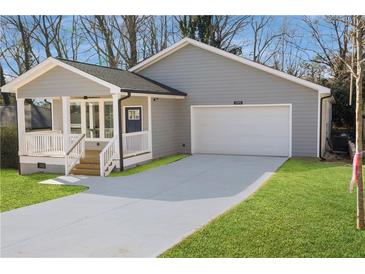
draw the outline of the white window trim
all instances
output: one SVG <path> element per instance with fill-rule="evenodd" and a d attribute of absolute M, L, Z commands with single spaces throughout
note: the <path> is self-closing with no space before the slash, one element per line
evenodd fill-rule
<path fill-rule="evenodd" d="M 191 134 L 190 138 L 191 150 L 192 155 L 194 152 L 193 140 L 194 132 L 194 125 L 195 121 L 194 116 L 194 111 L 192 111 L 196 108 L 213 108 L 228 107 L 237 108 L 258 107 L 277 107 L 284 106 L 289 107 L 289 156 L 287 157 L 292 157 L 292 105 L 291 103 L 289 104 L 257 104 L 235 105 L 191 105 L 190 113 L 191 123 L 191 131 L 190 129 Z"/>
<path fill-rule="evenodd" d="M 138 108 L 136 107 L 141 108 L 141 128 L 143 132 L 144 130 L 144 124 L 143 120 L 144 116 L 143 117 L 144 112 L 143 107 L 142 105 L 122 105 L 122 111 L 123 109 L 122 118 L 123 116 L 122 123 L 122 133 L 125 134 L 126 132 L 126 118 L 127 118 L 125 114 L 125 109 L 128 108 L 134 108 L 132 107 Z"/>
<path fill-rule="evenodd" d="M 100 134 L 101 137 L 97 138 L 85 138 L 85 140 L 91 142 L 108 141 L 113 138 L 105 138 L 105 122 L 104 124 L 105 115 L 104 111 L 100 111 L 105 108 L 104 107 L 105 101 L 106 102 L 113 102 L 113 98 L 92 98 L 88 99 L 71 99 L 69 104 L 74 103 L 80 103 L 81 111 L 81 129 L 83 134 L 86 134 L 86 102 L 92 103 L 96 103 L 97 102 L 99 106 L 99 116 Z M 83 110 L 85 113 L 85 118 L 83 121 Z M 113 110 L 113 115 L 115 115 L 114 108 Z M 103 125 L 104 129 L 102 131 L 102 127 Z M 100 107 L 102 105 L 104 106 Z M 113 122 L 114 124 L 114 119 Z M 101 134 L 104 133 L 103 135 Z"/>

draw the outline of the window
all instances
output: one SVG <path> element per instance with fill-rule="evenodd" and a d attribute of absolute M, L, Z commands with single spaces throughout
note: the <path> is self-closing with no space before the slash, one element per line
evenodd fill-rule
<path fill-rule="evenodd" d="M 111 102 L 105 102 L 104 109 L 104 115 L 105 133 L 105 138 L 112 138 L 113 136 L 113 103 Z"/>
<path fill-rule="evenodd" d="M 70 106 L 71 134 L 78 134 L 85 133 L 87 139 L 105 139 L 113 138 L 114 134 L 113 107 L 113 102 L 110 100 L 106 100 L 91 99 L 87 100 L 75 100 L 70 102 Z"/>
<path fill-rule="evenodd" d="M 128 110 L 128 120 L 140 120 L 140 110 L 138 109 L 130 109 L 132 110 Z"/>
<path fill-rule="evenodd" d="M 70 103 L 70 111 L 71 129 L 71 133 L 74 134 L 81 134 L 81 107 L 80 103 Z"/>
<path fill-rule="evenodd" d="M 100 138 L 100 132 L 99 113 L 99 102 L 87 102 L 86 105 L 86 137 L 89 138 Z"/>

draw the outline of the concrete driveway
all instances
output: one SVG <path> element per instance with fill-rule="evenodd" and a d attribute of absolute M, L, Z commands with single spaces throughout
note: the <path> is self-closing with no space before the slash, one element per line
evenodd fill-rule
<path fill-rule="evenodd" d="M 65 183 L 88 185 L 89 190 L 82 193 L 30 206 L 6 212 L 1 214 L 1 257 L 155 257 L 233 206 L 246 198 L 256 190 L 286 159 L 281 157 L 230 156 L 224 155 L 195 155 L 171 164 L 131 176 L 110 178 L 90 177 L 60 177 L 57 181 Z"/>

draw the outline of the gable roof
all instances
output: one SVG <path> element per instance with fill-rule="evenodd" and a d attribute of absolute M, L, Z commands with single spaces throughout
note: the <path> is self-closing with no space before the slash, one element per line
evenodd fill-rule
<path fill-rule="evenodd" d="M 136 73 L 124 70 L 102 66 L 63 59 L 56 58 L 62 62 L 78 69 L 96 77 L 114 85 L 118 86 L 122 91 L 131 91 L 137 93 L 151 93 L 171 95 L 179 95 L 186 96 L 186 93 L 182 92 Z"/>
<path fill-rule="evenodd" d="M 224 57 L 241 63 L 259 70 L 264 71 L 271 74 L 317 91 L 322 94 L 331 94 L 330 89 L 325 87 L 303 79 L 296 77 L 280 71 L 258 63 L 247 59 L 217 48 L 198 41 L 194 40 L 190 38 L 185 38 L 147 59 L 133 67 L 128 71 L 134 72 L 138 72 L 163 59 L 173 53 L 188 45 L 192 45 L 219 55 Z"/>
<path fill-rule="evenodd" d="M 1 89 L 2 92 L 11 92 L 38 77 L 49 70 L 57 66 L 60 66 L 96 82 L 109 88 L 112 93 L 126 92 L 168 95 L 179 96 L 186 96 L 186 93 L 179 91 L 136 73 L 114 68 L 112 68 L 86 63 L 57 58 L 49 57 L 44 61 L 5 85 Z"/>

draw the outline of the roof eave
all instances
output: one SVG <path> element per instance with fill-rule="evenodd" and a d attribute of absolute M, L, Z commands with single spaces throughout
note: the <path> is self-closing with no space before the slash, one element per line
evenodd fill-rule
<path fill-rule="evenodd" d="M 127 92 L 143 94 L 149 94 L 162 95 L 177 96 L 186 97 L 187 95 L 186 93 L 182 92 L 177 93 L 173 92 L 166 92 L 158 91 L 146 90 L 138 89 L 126 88 L 122 88 L 121 87 L 120 92 Z"/>

